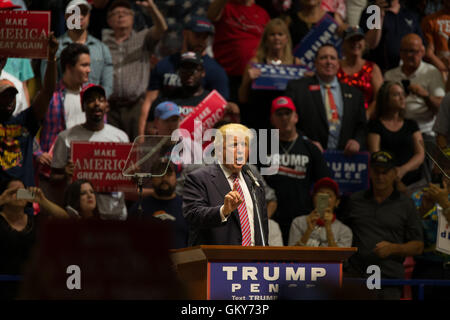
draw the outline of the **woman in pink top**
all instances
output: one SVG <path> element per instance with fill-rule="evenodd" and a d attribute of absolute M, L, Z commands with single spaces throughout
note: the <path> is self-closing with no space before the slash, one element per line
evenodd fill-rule
<path fill-rule="evenodd" d="M 364 94 L 365 105 L 367 118 L 371 118 L 374 112 L 376 95 L 383 82 L 383 77 L 380 68 L 374 62 L 368 61 L 362 58 L 365 48 L 364 34 L 361 28 L 357 27 L 349 27 L 344 34 L 344 41 L 342 47 L 343 58 L 340 63 L 340 68 L 337 75 L 340 81 L 352 86 L 359 88 Z"/>

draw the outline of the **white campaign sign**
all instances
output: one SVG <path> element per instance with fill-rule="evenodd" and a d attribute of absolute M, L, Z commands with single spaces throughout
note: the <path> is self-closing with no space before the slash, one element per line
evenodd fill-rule
<path fill-rule="evenodd" d="M 438 208 L 438 231 L 437 237 L 436 250 L 447 254 L 450 254 L 450 233 L 449 222 L 442 213 L 442 209 L 439 205 Z"/>

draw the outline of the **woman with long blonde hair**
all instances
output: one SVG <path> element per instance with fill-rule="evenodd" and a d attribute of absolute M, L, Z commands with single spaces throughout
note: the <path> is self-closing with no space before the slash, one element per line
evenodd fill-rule
<path fill-rule="evenodd" d="M 273 99 L 280 95 L 280 92 L 276 90 L 265 90 L 251 91 L 251 83 L 261 75 L 261 70 L 253 66 L 255 63 L 281 65 L 288 65 L 299 64 L 300 60 L 292 55 L 292 43 L 288 27 L 282 19 L 278 18 L 273 18 L 266 26 L 255 55 L 250 61 L 244 72 L 242 82 L 239 91 L 239 101 L 241 105 L 241 112 L 242 122 L 252 127 L 269 128 L 270 124 L 269 119 L 270 104 Z"/>

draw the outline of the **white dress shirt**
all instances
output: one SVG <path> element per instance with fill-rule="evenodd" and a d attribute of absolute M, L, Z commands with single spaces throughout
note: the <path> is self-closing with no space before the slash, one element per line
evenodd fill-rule
<path fill-rule="evenodd" d="M 251 246 L 255 246 L 254 218 L 254 210 L 253 203 L 250 192 L 247 186 L 241 171 L 240 171 L 238 175 L 240 185 L 243 192 L 245 202 L 247 210 L 248 218 L 250 226 L 251 240 Z M 219 165 L 227 180 L 232 191 L 233 187 L 234 180 L 232 172 L 222 164 Z M 227 221 L 228 217 L 224 217 L 223 210 L 223 204 L 220 210 L 220 214 L 223 222 Z"/>

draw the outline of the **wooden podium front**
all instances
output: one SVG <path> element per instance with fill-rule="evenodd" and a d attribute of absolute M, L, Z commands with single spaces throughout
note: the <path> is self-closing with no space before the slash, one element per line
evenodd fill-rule
<path fill-rule="evenodd" d="M 337 286 L 342 286 L 342 263 L 358 250 L 355 248 L 321 247 L 264 247 L 260 246 L 252 247 L 212 245 L 202 245 L 200 246 L 171 250 L 171 258 L 181 280 L 187 288 L 190 299 L 243 299 L 247 300 L 266 299 L 272 299 L 279 289 L 280 284 L 289 287 L 313 287 L 325 282 Z"/>

